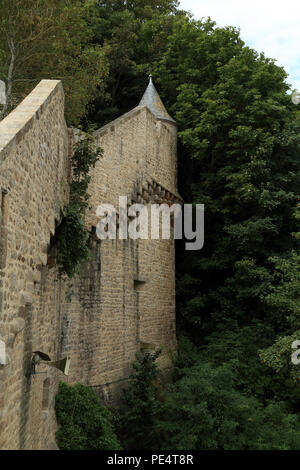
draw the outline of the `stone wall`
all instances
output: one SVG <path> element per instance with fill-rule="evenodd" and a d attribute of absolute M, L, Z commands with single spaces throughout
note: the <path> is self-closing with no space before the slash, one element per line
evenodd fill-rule
<path fill-rule="evenodd" d="M 64 119 L 64 97 L 61 82 L 43 80 L 18 108 L 0 123 L 0 185 L 1 191 L 0 284 L 0 340 L 6 345 L 7 365 L 0 365 L 0 449 L 38 449 L 55 448 L 55 435 L 56 427 L 54 405 L 58 381 L 79 382 L 95 387 L 107 403 L 116 401 L 127 378 L 136 353 L 146 347 L 162 347 L 161 365 L 167 369 L 176 347 L 175 322 L 174 240 L 99 240 L 94 233 L 97 224 L 96 207 L 104 202 L 118 206 L 118 196 L 127 196 L 129 203 L 176 202 L 179 197 L 176 191 L 176 125 L 156 118 L 145 106 L 137 108 L 95 132 L 96 141 L 104 150 L 103 156 L 91 173 L 90 196 L 90 208 L 86 215 L 86 224 L 90 232 L 91 261 L 83 267 L 81 276 L 77 276 L 72 283 L 58 279 L 56 266 L 49 251 L 51 239 L 62 218 L 62 209 L 68 199 L 68 182 L 70 171 L 70 158 L 77 133 L 67 128 Z M 71 357 L 70 373 L 67 378 L 55 368 L 39 365 L 36 375 L 30 375 L 30 361 L 34 350 L 44 351 L 53 361 L 67 355 Z"/>
<path fill-rule="evenodd" d="M 64 93 L 60 82 L 43 80 L 27 98 L 8 116 L 0 124 L 0 161 L 1 217 L 0 338 L 5 344 L 8 365 L 0 367 L 0 449 L 13 449 L 42 448 L 51 444 L 54 440 L 55 419 L 53 405 L 57 372 L 49 369 L 46 374 L 31 376 L 29 372 L 31 352 L 35 350 L 45 351 L 54 358 L 58 353 L 60 304 L 54 273 L 47 268 L 47 249 L 51 234 L 55 232 L 55 223 L 61 219 L 61 210 L 68 197 L 68 133 L 64 118 Z M 46 407 L 42 407 L 43 383 L 47 376 L 51 378 L 49 396 L 52 402 Z"/>

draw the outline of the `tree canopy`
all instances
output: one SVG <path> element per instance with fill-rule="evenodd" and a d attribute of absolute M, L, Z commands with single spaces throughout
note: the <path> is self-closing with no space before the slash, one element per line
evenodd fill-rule
<path fill-rule="evenodd" d="M 104 84 L 104 79 L 108 72 L 108 63 L 104 48 L 93 42 L 93 30 L 92 26 L 96 12 L 96 2 L 92 1 L 83 2 L 79 0 L 55 0 L 50 2 L 46 0 L 3 0 L 0 5 L 0 77 L 7 85 L 7 104 L 2 111 L 2 117 L 8 113 L 41 79 L 58 79 L 62 80 L 66 96 L 66 105 L 67 119 L 69 123 L 78 123 L 80 118 L 85 115 L 87 107 L 90 101 L 99 91 Z"/>

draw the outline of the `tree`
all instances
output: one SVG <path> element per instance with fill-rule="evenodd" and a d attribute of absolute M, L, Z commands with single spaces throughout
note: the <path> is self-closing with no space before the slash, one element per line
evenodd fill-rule
<path fill-rule="evenodd" d="M 59 386 L 59 390 L 56 396 L 55 407 L 59 428 L 56 435 L 58 445 L 61 450 L 120 450 L 121 446 L 114 432 L 112 424 L 112 414 L 100 402 L 98 395 L 92 388 L 81 384 L 70 385 L 61 382 Z"/>
<path fill-rule="evenodd" d="M 216 28 L 213 22 L 196 22 L 180 17 L 175 21 L 173 33 L 168 40 L 168 50 L 156 65 L 155 74 L 161 86 L 162 93 L 180 127 L 180 167 L 182 171 L 181 190 L 186 202 L 205 204 L 205 247 L 199 254 L 185 253 L 181 266 L 180 293 L 181 312 L 187 323 L 198 324 L 198 331 L 205 335 L 213 330 L 227 318 L 237 319 L 240 325 L 247 324 L 255 319 L 269 322 L 275 328 L 284 330 L 287 325 L 283 315 L 275 314 L 266 298 L 276 284 L 273 256 L 289 256 L 290 250 L 298 246 L 291 232 L 298 231 L 299 222 L 294 216 L 300 188 L 299 144 L 299 124 L 298 113 L 286 93 L 288 89 L 285 72 L 272 61 L 245 46 L 234 28 Z"/>
<path fill-rule="evenodd" d="M 159 371 L 155 363 L 156 355 L 138 356 L 125 397 L 124 405 L 121 410 L 119 432 L 126 449 L 196 450 L 299 450 L 300 422 L 297 414 L 291 413 L 284 399 L 259 396 L 250 389 L 240 389 L 246 369 L 253 375 L 253 364 L 246 363 L 245 342 L 250 352 L 254 337 L 253 333 L 249 327 L 247 333 L 238 331 L 235 337 L 229 332 L 223 342 L 215 347 L 211 346 L 200 352 L 187 338 L 182 338 L 179 343 L 179 356 L 175 364 L 173 381 L 159 388 L 157 381 Z M 263 366 L 257 362 L 261 374 Z"/>
<path fill-rule="evenodd" d="M 97 20 L 93 23 L 94 39 L 99 45 L 108 48 L 107 57 L 109 61 L 109 76 L 107 80 L 106 94 L 100 93 L 93 102 L 87 119 L 101 126 L 121 115 L 137 105 L 145 89 L 148 74 L 152 71 L 154 61 L 159 59 L 166 48 L 168 34 L 171 33 L 173 21 L 176 15 L 180 14 L 176 7 L 178 2 L 174 0 L 132 1 L 122 1 L 104 0 L 99 2 L 99 6 Z"/>
<path fill-rule="evenodd" d="M 66 0 L 68 1 L 56 0 L 50 2 L 46 0 L 29 0 L 25 2 L 20 0 L 3 0 L 0 5 L 0 78 L 6 82 L 7 88 L 7 103 L 2 110 L 0 118 L 5 116 L 33 87 L 40 79 L 62 79 L 66 96 L 67 116 L 70 123 L 76 123 L 80 117 L 85 115 L 88 103 L 95 95 L 99 87 L 104 86 L 104 79 L 108 70 L 105 55 L 105 49 L 93 43 L 93 33 L 90 26 L 95 14 L 96 2 L 92 0 L 87 2 Z"/>
<path fill-rule="evenodd" d="M 284 372 L 293 380 L 294 386 L 300 393 L 300 374 L 299 365 L 293 363 L 291 357 L 294 351 L 292 347 L 293 343 L 300 341 L 300 294 L 299 290 L 300 280 L 300 256 L 294 250 L 289 257 L 283 258 L 278 257 L 273 259 L 276 271 L 277 285 L 272 290 L 266 299 L 272 309 L 277 312 L 279 317 L 285 318 L 289 326 L 286 330 L 284 335 L 280 334 L 275 343 L 270 347 L 260 351 L 260 359 L 279 374 Z"/>
<path fill-rule="evenodd" d="M 177 247 L 177 298 L 179 326 L 188 332 L 201 350 L 204 358 L 218 358 L 221 362 L 231 350 L 230 367 L 238 371 L 239 389 L 262 400 L 271 399 L 284 401 L 295 413 L 299 410 L 299 387 L 292 381 L 298 377 L 297 367 L 291 364 L 291 345 L 299 330 L 299 211 L 298 205 L 300 186 L 299 145 L 299 112 L 289 98 L 285 71 L 269 59 L 244 45 L 237 30 L 233 28 L 217 28 L 212 21 L 198 22 L 183 16 L 178 16 L 174 20 L 166 51 L 155 64 L 154 75 L 168 109 L 179 125 L 179 190 L 187 203 L 205 203 L 205 247 L 198 253 L 185 252 L 179 243 Z"/>
<path fill-rule="evenodd" d="M 283 402 L 269 401 L 263 404 L 255 398 L 247 395 L 238 389 L 236 374 L 229 364 L 221 364 L 216 366 L 199 358 L 193 366 L 181 371 L 182 377 L 169 387 L 164 404 L 164 412 L 158 425 L 161 437 L 160 442 L 162 450 L 265 450 L 295 450 L 300 448 L 300 422 L 298 416 L 294 414 L 289 414 Z"/>
<path fill-rule="evenodd" d="M 155 449 L 159 448 L 159 435 L 157 431 L 157 426 L 161 405 L 160 401 L 157 399 L 159 371 L 156 360 L 162 351 L 158 350 L 152 354 L 151 353 L 141 354 L 137 354 L 136 360 L 133 364 L 133 372 L 129 379 L 128 388 L 124 389 L 123 403 L 120 412 L 118 435 L 119 435 L 123 444 L 126 449 Z"/>

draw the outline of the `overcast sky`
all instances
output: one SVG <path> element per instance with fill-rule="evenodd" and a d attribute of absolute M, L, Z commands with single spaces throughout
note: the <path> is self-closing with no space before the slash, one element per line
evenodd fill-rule
<path fill-rule="evenodd" d="M 254 48 L 259 52 L 264 52 L 266 56 L 277 60 L 277 64 L 283 66 L 289 75 L 287 82 L 300 91 L 300 0 L 192 0 L 180 0 L 180 7 L 186 10 L 190 10 L 194 15 L 198 19 L 209 16 L 216 22 L 218 26 L 235 26 L 241 29 L 241 37 L 247 45 Z"/>

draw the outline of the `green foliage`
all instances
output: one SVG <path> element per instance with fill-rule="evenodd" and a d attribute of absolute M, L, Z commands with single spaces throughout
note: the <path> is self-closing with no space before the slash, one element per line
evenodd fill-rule
<path fill-rule="evenodd" d="M 288 256 L 291 249 L 296 246 L 296 239 L 291 234 L 298 231 L 299 223 L 294 214 L 300 188 L 299 145 L 299 122 L 295 109 L 286 93 L 285 72 L 272 61 L 244 46 L 237 31 L 232 28 L 216 28 L 212 22 L 200 23 L 180 17 L 175 22 L 172 35 L 168 39 L 168 50 L 157 64 L 155 73 L 170 109 L 180 126 L 180 142 L 179 165 L 182 170 L 181 191 L 187 203 L 205 203 L 205 245 L 200 253 L 184 253 L 179 261 L 179 309 L 187 324 L 197 325 L 199 334 L 205 335 L 215 329 L 217 323 L 230 318 L 237 319 L 240 324 L 248 324 L 253 318 L 266 320 L 285 329 L 285 318 L 274 314 L 267 298 L 277 282 L 271 257 L 276 256 Z"/>
<path fill-rule="evenodd" d="M 300 143 L 299 112 L 287 95 L 286 72 L 272 61 L 245 46 L 234 28 L 217 28 L 212 21 L 200 22 L 179 15 L 174 21 L 166 50 L 155 65 L 154 75 L 161 88 L 161 94 L 169 110 L 180 125 L 179 161 L 180 191 L 187 203 L 205 203 L 205 244 L 200 253 L 185 252 L 178 243 L 177 258 L 177 298 L 179 325 L 190 333 L 205 358 L 218 357 L 214 364 L 228 356 L 231 366 L 237 370 L 240 389 L 260 399 L 266 397 L 285 401 L 292 410 L 299 411 L 299 389 L 293 381 L 298 374 L 297 367 L 290 363 L 290 336 L 299 330 L 300 307 L 299 288 L 299 219 L 300 164 L 299 157 Z M 285 357 L 279 372 L 276 362 L 278 356 Z M 261 355 L 266 361 L 260 363 L 258 354 L 262 350 Z"/>
<path fill-rule="evenodd" d="M 55 409 L 59 428 L 56 435 L 58 445 L 61 450 L 120 450 L 121 446 L 114 432 L 112 424 L 112 416 L 108 409 L 102 405 L 96 392 L 91 388 L 80 384 L 70 385 L 61 382 L 59 386 L 59 390 L 56 396 Z"/>
<path fill-rule="evenodd" d="M 219 343 L 213 347 L 213 339 L 211 346 L 199 352 L 187 337 L 181 337 L 179 341 L 179 354 L 176 362 L 173 382 L 162 389 L 157 382 L 158 370 L 155 363 L 156 355 L 138 356 L 134 366 L 135 372 L 131 377 L 129 387 L 126 391 L 124 404 L 120 416 L 119 434 L 126 449 L 191 450 L 298 450 L 300 446 L 300 417 L 290 412 L 284 400 L 253 392 L 250 388 L 246 389 L 245 384 L 258 379 L 264 368 L 257 356 L 255 365 L 247 360 L 245 353 L 245 342 L 252 357 L 251 344 L 255 340 L 251 328 L 241 333 L 237 331 L 235 337 L 227 332 L 224 340 L 219 336 Z M 248 382 L 246 378 L 247 370 L 252 374 Z M 269 376 L 275 373 L 269 370 Z M 260 384 L 259 389 L 264 387 Z"/>
<path fill-rule="evenodd" d="M 130 375 L 128 388 L 124 390 L 124 398 L 123 405 L 120 411 L 119 426 L 119 431 L 118 433 L 125 448 L 130 449 L 151 449 L 158 448 L 158 438 L 156 426 L 161 405 L 157 397 L 159 372 L 156 361 L 162 351 L 159 350 L 154 353 L 136 354 L 136 360 L 133 364 L 134 373 Z"/>
<path fill-rule="evenodd" d="M 300 388 L 293 380 L 290 374 L 290 367 L 281 369 L 280 371 L 274 372 L 273 368 L 267 362 L 263 362 L 261 348 L 268 349 L 273 343 L 276 338 L 273 329 L 262 323 L 255 322 L 247 326 L 240 328 L 237 323 L 232 323 L 224 324 L 221 330 L 219 329 L 212 334 L 205 338 L 205 342 L 198 352 L 201 361 L 206 361 L 208 357 L 210 361 L 215 367 L 225 363 L 234 371 L 236 378 L 236 384 L 239 389 L 248 396 L 252 396 L 263 403 L 267 400 L 277 401 L 285 403 L 288 408 L 291 412 L 298 412 L 299 406 Z"/>
<path fill-rule="evenodd" d="M 106 49 L 94 42 L 92 25 L 98 12 L 97 1 L 91 0 L 84 2 L 80 0 L 29 0 L 1 0 L 0 5 L 0 78 L 6 82 L 8 95 L 8 105 L 5 114 L 23 99 L 41 79 L 57 79 L 62 80 L 66 98 L 66 116 L 69 124 L 78 124 L 80 118 L 85 116 L 89 101 L 104 90 L 104 80 L 108 73 L 108 62 L 106 58 Z"/>
<path fill-rule="evenodd" d="M 208 362 L 198 361 L 195 365 L 182 371 L 183 376 L 169 388 L 164 405 L 163 414 L 158 427 L 160 432 L 161 446 L 163 450 L 262 450 L 291 450 L 300 448 L 300 424 L 299 417 L 288 413 L 283 403 L 271 401 L 263 404 L 253 397 L 247 395 L 239 390 L 237 384 L 237 378 L 233 368 L 227 363 L 216 366 Z"/>
<path fill-rule="evenodd" d="M 292 348 L 293 341 L 300 341 L 300 293 L 299 289 L 300 281 L 300 255 L 295 251 L 292 250 L 289 257 L 275 257 L 271 259 L 274 265 L 276 280 L 276 286 L 273 286 L 265 300 L 276 313 L 279 319 L 284 319 L 287 326 L 284 332 L 285 335 L 280 334 L 274 343 L 266 349 L 260 351 L 260 359 L 279 374 L 285 372 L 288 376 L 289 380 L 292 380 L 300 397 L 300 372 L 299 365 L 292 364 L 291 356 L 294 351 Z"/>
<path fill-rule="evenodd" d="M 174 0 L 140 0 L 128 2 L 122 1 L 104 0 L 99 2 L 98 17 L 93 23 L 94 41 L 105 48 L 109 66 L 109 75 L 106 80 L 106 93 L 100 93 L 92 103 L 88 117 L 88 121 L 95 122 L 100 126 L 107 123 L 136 106 L 141 98 L 145 88 L 146 76 L 153 70 L 153 64 L 165 50 L 167 45 L 167 38 L 170 32 L 174 17 L 178 14 L 177 6 L 178 2 Z"/>
<path fill-rule="evenodd" d="M 62 276 L 66 275 L 70 278 L 74 277 L 77 272 L 78 274 L 81 263 L 89 260 L 88 233 L 81 216 L 71 204 L 65 207 L 63 219 L 59 228 L 59 235 L 57 249 L 57 263 L 59 271 L 59 275 Z"/>
<path fill-rule="evenodd" d="M 195 364 L 198 359 L 198 350 L 191 340 L 185 335 L 181 335 L 178 339 L 178 354 L 176 359 L 174 362 L 175 367 L 174 369 L 175 373 L 175 377 L 181 376 L 181 371 L 186 368 L 191 367 Z"/>
<path fill-rule="evenodd" d="M 277 314 L 278 318 L 285 320 L 291 332 L 292 332 L 300 328 L 300 293 L 299 289 L 300 281 L 300 254 L 293 250 L 289 254 L 289 256 L 281 257 L 274 257 L 270 259 L 274 267 L 274 277 L 276 281 L 275 285 L 271 287 L 269 294 L 266 297 L 266 302 Z"/>
<path fill-rule="evenodd" d="M 300 330 L 297 330 L 293 335 L 287 336 L 279 337 L 273 345 L 266 349 L 260 352 L 260 356 L 261 360 L 278 373 L 282 371 L 288 371 L 289 375 L 289 378 L 293 381 L 295 389 L 298 391 L 298 397 L 300 392 L 300 370 L 299 365 L 293 364 L 291 357 L 295 351 L 292 347 L 293 342 L 300 341 Z"/>
<path fill-rule="evenodd" d="M 93 168 L 102 154 L 101 148 L 95 148 L 93 138 L 91 134 L 86 134 L 79 142 L 72 158 L 72 180 L 70 187 L 69 203 L 64 209 L 64 216 L 58 229 L 57 262 L 60 276 L 66 275 L 71 279 L 78 271 L 83 261 L 89 260 L 89 252 L 88 241 L 89 233 L 84 223 L 84 216 L 89 200 L 88 188 L 90 181 L 89 170 Z"/>

